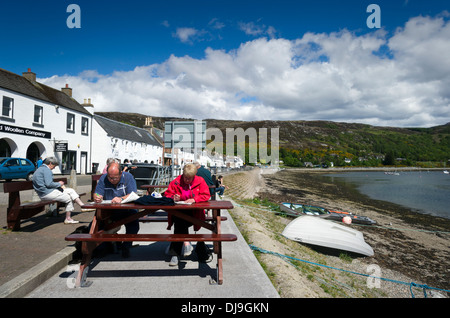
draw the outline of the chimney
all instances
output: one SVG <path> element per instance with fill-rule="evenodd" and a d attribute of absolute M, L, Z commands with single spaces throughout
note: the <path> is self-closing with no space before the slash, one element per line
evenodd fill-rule
<path fill-rule="evenodd" d="M 152 117 L 146 117 L 145 119 L 145 123 L 144 127 L 145 129 L 152 128 L 153 128 L 153 126 Z"/>
<path fill-rule="evenodd" d="M 66 94 L 70 97 L 72 97 L 72 88 L 69 88 L 69 84 L 66 84 L 64 88 L 61 88 L 61 91 Z"/>
<path fill-rule="evenodd" d="M 87 102 L 85 98 L 84 101 L 84 103 L 80 105 L 86 108 L 86 110 L 88 110 L 92 115 L 94 112 L 94 106 L 91 102 L 91 97 L 90 99 L 89 97 Z M 92 109 L 87 109 L 90 108 L 91 108 L 92 106 Z"/>
<path fill-rule="evenodd" d="M 145 119 L 145 123 L 143 127 L 144 129 L 148 131 L 153 135 L 153 126 L 152 117 L 146 117 Z"/>
<path fill-rule="evenodd" d="M 36 74 L 32 72 L 30 68 L 29 67 L 27 72 L 23 72 L 22 75 L 23 77 L 32 82 L 36 82 Z"/>

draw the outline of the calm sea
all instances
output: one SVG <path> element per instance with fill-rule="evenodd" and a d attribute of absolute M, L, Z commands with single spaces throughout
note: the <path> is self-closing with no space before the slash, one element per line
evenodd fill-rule
<path fill-rule="evenodd" d="M 388 175 L 383 172 L 375 172 L 357 171 L 332 174 L 325 175 L 333 182 L 342 182 L 355 185 L 360 193 L 364 194 L 374 199 L 395 203 L 412 209 L 418 212 L 435 216 L 445 217 L 450 219 L 450 174 L 445 174 L 441 171 L 400 171 L 398 175 Z"/>

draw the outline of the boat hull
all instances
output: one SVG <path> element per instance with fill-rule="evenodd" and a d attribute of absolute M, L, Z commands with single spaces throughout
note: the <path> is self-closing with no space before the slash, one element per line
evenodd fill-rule
<path fill-rule="evenodd" d="M 296 203 L 291 203 L 283 202 L 280 206 L 280 210 L 290 216 L 297 217 L 303 215 L 307 215 L 316 216 L 330 220 L 341 221 L 346 216 L 350 217 L 353 223 L 357 224 L 372 225 L 376 224 L 376 222 L 368 217 L 356 215 L 351 213 L 347 212 L 328 210 L 324 208 Z"/>
<path fill-rule="evenodd" d="M 291 240 L 302 243 L 350 252 L 367 256 L 373 256 L 374 254 L 372 247 L 365 242 L 362 233 L 349 227 L 324 219 L 306 215 L 302 215 L 290 222 L 285 228 L 282 235 Z"/>

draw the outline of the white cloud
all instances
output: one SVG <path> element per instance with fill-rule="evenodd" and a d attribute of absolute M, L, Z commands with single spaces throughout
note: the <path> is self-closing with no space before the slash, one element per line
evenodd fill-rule
<path fill-rule="evenodd" d="M 258 24 L 254 22 L 239 22 L 238 25 L 239 29 L 245 33 L 245 34 L 253 36 L 268 36 L 273 39 L 276 35 L 276 29 L 272 26 L 267 27 L 266 25 L 262 24 Z"/>
<path fill-rule="evenodd" d="M 450 25 L 444 17 L 417 17 L 410 20 L 390 37 L 382 30 L 362 35 L 357 35 L 347 30 L 328 34 L 307 33 L 297 40 L 259 38 L 242 44 L 230 52 L 208 48 L 203 59 L 172 56 L 163 63 L 139 67 L 127 72 L 116 72 L 106 75 L 89 70 L 75 76 L 54 76 L 40 81 L 58 89 L 68 82 L 73 89 L 74 97 L 81 102 L 86 98 L 91 98 L 96 111 L 111 111 L 134 112 L 156 116 L 176 116 L 201 119 L 210 118 L 248 120 L 278 119 L 283 120 L 330 120 L 394 126 L 431 126 L 450 122 L 450 32 Z M 181 41 L 191 41 L 198 31 L 191 28 L 178 28 L 176 34 Z"/>
<path fill-rule="evenodd" d="M 193 37 L 197 34 L 198 34 L 198 30 L 194 28 L 190 28 L 184 27 L 186 28 L 177 28 L 175 34 L 174 32 L 174 36 L 178 38 L 181 42 L 186 43 L 191 42 Z"/>

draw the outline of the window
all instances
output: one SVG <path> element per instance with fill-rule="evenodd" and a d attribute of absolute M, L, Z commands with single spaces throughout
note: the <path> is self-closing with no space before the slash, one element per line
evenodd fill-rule
<path fill-rule="evenodd" d="M 20 159 L 21 165 L 24 166 L 29 166 L 32 164 L 30 162 L 24 159 Z"/>
<path fill-rule="evenodd" d="M 66 128 L 67 132 L 75 132 L 75 115 L 70 113 L 68 113 L 67 116 L 67 123 Z"/>
<path fill-rule="evenodd" d="M 9 118 L 13 118 L 14 99 L 6 96 L 3 96 L 2 112 L 2 116 L 5 117 Z"/>
<path fill-rule="evenodd" d="M 20 164 L 19 165 L 19 160 L 17 159 L 12 159 L 8 160 L 5 166 L 19 166 Z"/>
<path fill-rule="evenodd" d="M 34 114 L 33 123 L 36 124 L 42 125 L 43 123 L 43 107 L 41 106 L 35 105 L 34 108 Z"/>
<path fill-rule="evenodd" d="M 82 117 L 81 124 L 81 133 L 84 135 L 88 135 L 89 121 L 89 119 L 85 117 Z"/>

